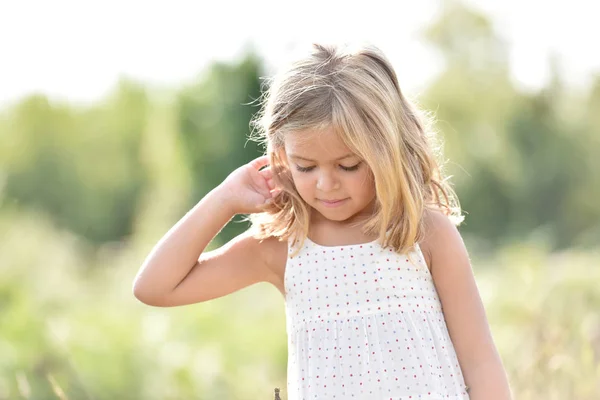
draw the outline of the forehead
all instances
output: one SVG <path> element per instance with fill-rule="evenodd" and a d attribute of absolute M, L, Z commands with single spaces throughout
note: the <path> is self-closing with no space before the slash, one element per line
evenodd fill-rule
<path fill-rule="evenodd" d="M 285 146 L 285 151 L 288 156 L 294 155 L 315 160 L 326 161 L 331 160 L 335 160 L 353 153 L 344 143 L 336 132 L 331 128 L 320 130 L 307 130 L 287 133 L 284 138 Z"/>

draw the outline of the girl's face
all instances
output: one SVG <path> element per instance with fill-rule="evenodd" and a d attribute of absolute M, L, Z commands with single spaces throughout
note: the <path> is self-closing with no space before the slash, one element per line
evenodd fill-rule
<path fill-rule="evenodd" d="M 350 151 L 331 128 L 320 131 L 305 131 L 286 134 L 285 140 L 285 158 L 290 169 L 294 183 L 299 194 L 305 202 L 318 212 L 317 217 L 323 217 L 328 220 L 340 222 L 347 221 L 370 213 L 376 196 L 374 180 L 371 170 L 364 161 Z"/>

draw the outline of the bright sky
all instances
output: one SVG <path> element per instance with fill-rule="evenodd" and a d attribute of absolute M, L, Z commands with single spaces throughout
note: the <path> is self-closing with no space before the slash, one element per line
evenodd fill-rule
<path fill-rule="evenodd" d="M 94 101 L 106 95 L 114 86 L 120 76 L 129 76 L 152 85 L 174 86 L 194 80 L 210 60 L 230 60 L 238 56 L 245 45 L 253 43 L 271 67 L 275 67 L 291 56 L 298 43 L 325 40 L 368 40 L 381 47 L 396 67 L 401 84 L 407 92 L 419 92 L 442 67 L 435 52 L 426 46 L 419 37 L 419 31 L 434 19 L 439 9 L 439 0 L 401 1 L 370 0 L 366 2 L 314 0 L 293 1 L 273 0 L 234 1 L 170 0 L 155 1 L 149 0 L 0 0 L 0 107 L 33 92 L 42 92 L 54 98 L 76 102 Z M 547 61 L 550 51 L 561 56 L 566 77 L 575 84 L 583 85 L 593 72 L 600 73 L 600 53 L 597 41 L 600 37 L 599 2 L 590 0 L 551 1 L 547 0 L 464 0 L 489 14 L 510 47 L 511 65 L 515 82 L 526 88 L 540 87 L 547 77 Z"/>

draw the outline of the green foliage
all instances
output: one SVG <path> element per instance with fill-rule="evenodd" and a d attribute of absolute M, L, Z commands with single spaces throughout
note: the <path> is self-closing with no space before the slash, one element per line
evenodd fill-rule
<path fill-rule="evenodd" d="M 281 294 L 271 286 L 260 284 L 226 297 L 198 305 L 174 309 L 156 309 L 139 304 L 131 294 L 131 282 L 145 251 L 128 246 L 90 261 L 87 252 L 71 235 L 57 230 L 42 216 L 25 214 L 5 216 L 0 220 L 0 306 L 0 399 L 112 399 L 119 398 L 152 400 L 192 398 L 237 400 L 271 398 L 274 387 L 286 388 L 286 356 L 285 316 Z M 596 399 L 600 393 L 600 310 L 599 272 L 592 267 L 600 262 L 600 253 L 580 252 L 548 253 L 537 244 L 523 244 L 499 250 L 497 256 L 474 261 L 475 271 L 496 341 L 517 399 Z"/>
<path fill-rule="evenodd" d="M 440 52 L 446 63 L 446 69 L 426 91 L 423 101 L 425 108 L 435 110 L 438 129 L 444 141 L 444 156 L 450 160 L 445 169 L 453 178 L 461 203 L 467 215 L 463 231 L 468 235 L 476 235 L 487 247 L 524 240 L 533 232 L 555 250 L 575 245 L 591 247 L 598 243 L 600 206 L 592 206 L 593 194 L 600 185 L 598 154 L 600 150 L 597 117 L 592 117 L 600 108 L 596 87 L 588 100 L 580 94 L 573 94 L 563 85 L 558 66 L 553 67 L 554 75 L 548 87 L 536 94 L 522 93 L 512 84 L 509 73 L 506 47 L 494 32 L 493 27 L 485 17 L 454 2 L 448 2 L 445 11 L 425 34 Z"/>
<path fill-rule="evenodd" d="M 51 217 L 57 224 L 78 234 L 96 244 L 119 239 L 129 234 L 138 198 L 147 178 L 145 172 L 141 167 L 139 156 L 142 134 L 146 120 L 147 98 L 142 87 L 124 82 L 119 88 L 114 97 L 105 104 L 84 111 L 73 109 L 65 105 L 51 104 L 45 97 L 37 95 L 26 99 L 12 110 L 7 121 L 0 128 L 2 155 L 0 166 L 5 177 L 4 200 L 7 205 L 41 210 Z"/>
<path fill-rule="evenodd" d="M 131 283 L 137 268 L 131 259 L 139 261 L 143 254 L 132 254 L 129 247 L 91 261 L 85 248 L 68 233 L 58 231 L 50 222 L 38 215 L 4 215 L 0 221 L 0 303 L 3 311 L 0 316 L 0 399 L 54 399 L 58 397 L 51 381 L 70 399 L 174 399 L 191 398 L 214 399 L 220 398 L 239 399 L 268 397 L 274 385 L 283 386 L 285 382 L 286 340 L 282 297 L 275 289 L 259 285 L 233 295 L 194 307 L 175 309 L 153 309 L 137 302 L 131 292 Z"/>
<path fill-rule="evenodd" d="M 482 272 L 477 276 L 485 301 L 493 332 L 515 392 L 515 399 L 568 399 L 589 400 L 597 398 L 600 393 L 600 310 L 600 293 L 596 283 L 600 281 L 600 271 L 593 267 L 599 261 L 600 252 L 586 253 L 574 251 L 559 253 L 547 253 L 537 246 L 522 244 L 503 249 L 494 260 L 482 261 Z"/>
<path fill-rule="evenodd" d="M 249 124 L 253 114 L 257 112 L 259 105 L 257 101 L 261 95 L 260 84 L 261 62 L 255 55 L 249 55 L 237 65 L 214 64 L 210 69 L 203 80 L 196 85 L 184 89 L 178 97 L 178 131 L 180 135 L 183 152 L 191 171 L 193 181 L 189 206 L 193 206 L 200 198 L 223 181 L 231 171 L 257 157 L 263 153 L 255 141 L 247 141 L 250 131 Z M 224 238 L 231 238 L 246 229 L 247 224 L 228 224 L 221 234 Z"/>

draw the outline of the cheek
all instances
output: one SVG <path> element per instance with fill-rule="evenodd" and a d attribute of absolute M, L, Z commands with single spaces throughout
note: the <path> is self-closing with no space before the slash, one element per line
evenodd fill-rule
<path fill-rule="evenodd" d="M 294 184 L 299 193 L 306 193 L 311 191 L 314 186 L 312 182 L 312 179 L 308 176 L 310 175 L 304 175 L 300 173 L 292 173 L 292 178 L 294 182 Z"/>
<path fill-rule="evenodd" d="M 375 191 L 374 179 L 370 173 L 361 173 L 356 175 L 356 176 L 352 178 L 352 186 L 357 193 L 365 197 L 369 197 L 373 195 Z"/>

